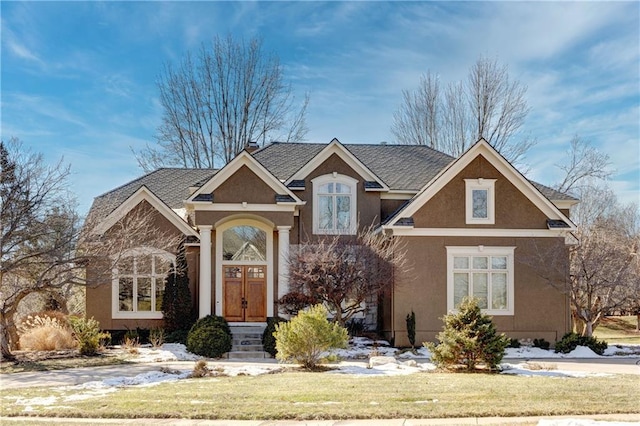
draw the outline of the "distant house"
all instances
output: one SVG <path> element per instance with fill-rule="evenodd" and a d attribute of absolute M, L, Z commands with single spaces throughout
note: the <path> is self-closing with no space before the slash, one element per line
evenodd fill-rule
<path fill-rule="evenodd" d="M 356 227 L 373 223 L 387 233 L 404 240 L 411 269 L 396 273 L 394 290 L 371 307 L 370 323 L 398 345 L 408 345 L 405 317 L 413 310 L 416 314 L 416 341 L 433 340 L 442 327 L 441 317 L 468 295 L 478 297 L 485 312 L 491 315 L 500 330 L 515 338 L 543 338 L 554 342 L 570 329 L 570 310 L 567 296 L 541 279 L 547 264 L 532 264 L 536 249 L 567 257 L 575 226 L 569 218 L 569 210 L 578 200 L 526 179 L 484 140 L 479 141 L 457 159 L 424 146 L 341 144 L 336 138 L 327 144 L 299 143 L 273 143 L 252 152 L 245 150 L 220 170 L 162 168 L 95 198 L 90 215 L 98 220 L 97 232 L 105 232 L 134 209 L 153 209 L 157 226 L 187 238 L 187 253 L 194 305 L 200 317 L 213 313 L 239 325 L 260 323 L 277 314 L 277 300 L 288 292 L 287 253 L 292 245 L 324 235 L 356 233 Z M 131 247 L 110 278 L 98 283 L 88 264 L 87 315 L 96 317 L 105 329 L 161 326 L 160 300 L 164 278 L 176 253 Z"/>

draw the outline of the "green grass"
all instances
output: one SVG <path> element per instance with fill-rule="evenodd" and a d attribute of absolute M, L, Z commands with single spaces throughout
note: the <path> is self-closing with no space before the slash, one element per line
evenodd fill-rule
<path fill-rule="evenodd" d="M 629 343 L 640 344 L 640 332 L 636 331 L 637 323 L 637 317 L 635 316 L 625 316 L 605 317 L 596 328 L 593 333 L 596 338 L 607 341 L 610 344 L 616 344 Z"/>
<path fill-rule="evenodd" d="M 47 389 L 37 388 L 2 390 L 1 416 L 28 415 L 99 418 L 176 418 L 253 420 L 258 419 L 286 420 L 397 418 L 484 417 L 491 416 L 503 417 L 626 413 L 637 412 L 638 376 L 621 376 L 573 378 L 529 377 L 503 375 L 426 373 L 392 377 L 369 377 L 322 373 L 288 372 L 255 377 L 245 376 L 192 379 L 141 388 L 129 388 L 83 400 L 66 400 L 68 396 L 87 391 L 71 390 L 67 388 Z M 33 411 L 25 412 L 25 405 L 16 404 L 17 399 L 56 396 L 55 404 L 47 406 L 33 405 Z"/>

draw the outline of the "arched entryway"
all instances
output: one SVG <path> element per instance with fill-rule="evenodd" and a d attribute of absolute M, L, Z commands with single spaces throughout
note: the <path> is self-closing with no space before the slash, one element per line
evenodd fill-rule
<path fill-rule="evenodd" d="M 215 306 L 216 314 L 224 317 L 230 322 L 264 322 L 268 316 L 273 316 L 273 227 L 260 221 L 252 219 L 239 219 L 230 221 L 216 227 L 216 295 Z"/>

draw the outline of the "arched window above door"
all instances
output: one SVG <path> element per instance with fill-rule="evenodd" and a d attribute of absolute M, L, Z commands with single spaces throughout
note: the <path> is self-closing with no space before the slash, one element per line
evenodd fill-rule
<path fill-rule="evenodd" d="M 222 242 L 222 253 L 223 261 L 264 262 L 267 260 L 267 235 L 265 231 L 256 227 L 249 225 L 234 226 L 223 231 Z"/>

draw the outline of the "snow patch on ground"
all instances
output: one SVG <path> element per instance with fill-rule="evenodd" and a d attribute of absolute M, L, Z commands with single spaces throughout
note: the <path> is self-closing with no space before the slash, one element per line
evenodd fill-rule
<path fill-rule="evenodd" d="M 504 363 L 499 366 L 502 368 L 502 374 L 528 376 L 562 377 L 575 377 L 579 378 L 590 377 L 602 377 L 611 376 L 610 374 L 574 371 L 557 370 L 555 365 L 549 365 L 547 366 L 536 363 L 522 363 L 516 364 Z"/>
<path fill-rule="evenodd" d="M 202 359 L 202 357 L 187 351 L 185 345 L 178 343 L 165 343 L 159 348 L 143 347 L 137 348 L 138 356 L 132 358 L 130 361 L 138 363 L 166 362 L 171 361 L 193 361 Z"/>
<path fill-rule="evenodd" d="M 393 376 L 413 374 L 433 370 L 437 367 L 431 363 L 416 364 L 415 366 L 398 363 L 388 362 L 390 363 L 370 367 L 352 364 L 342 365 L 337 369 L 329 371 L 328 374 L 346 374 L 360 376 L 370 376 L 374 375 Z"/>

